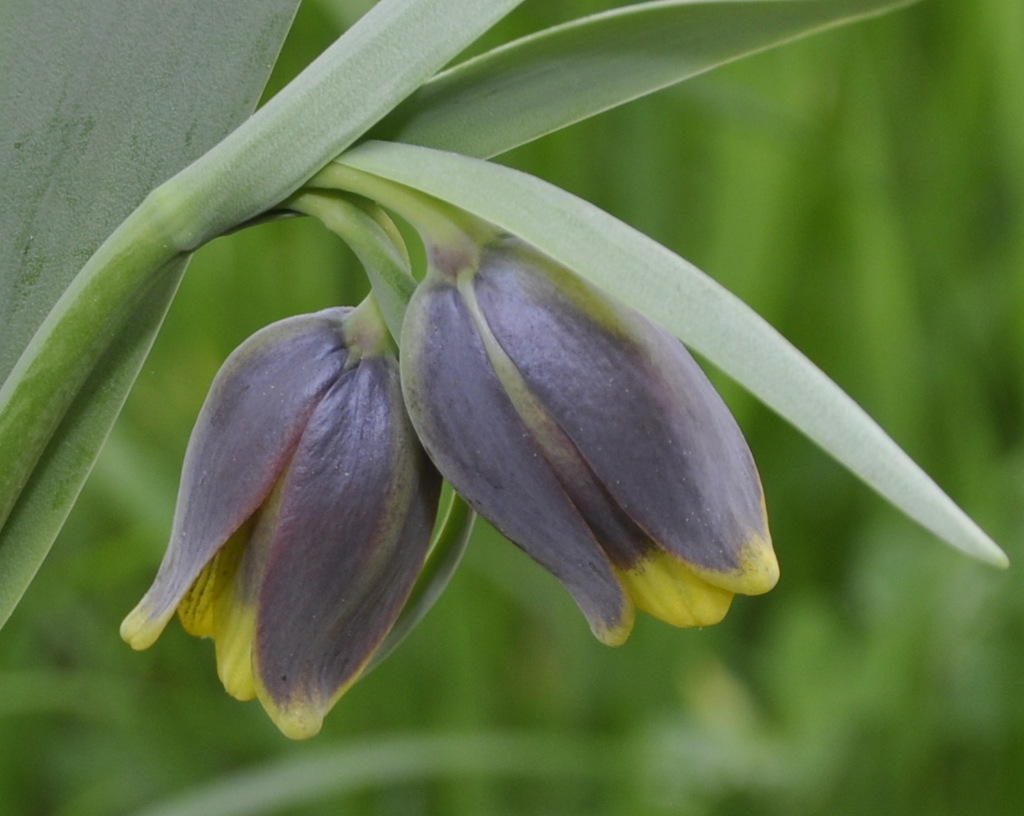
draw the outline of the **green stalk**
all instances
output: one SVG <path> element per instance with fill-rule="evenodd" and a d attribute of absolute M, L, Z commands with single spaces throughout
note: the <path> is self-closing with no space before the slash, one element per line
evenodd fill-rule
<path fill-rule="evenodd" d="M 82 272 L 74 279 L 40 327 L 0 389 L 0 449 L 3 453 L 3 466 L 0 470 L 0 527 L 4 523 L 59 422 L 100 359 L 153 286 L 172 270 L 181 273 L 187 254 L 178 250 L 160 229 L 160 220 L 154 217 L 152 202 L 148 198 L 99 249 Z"/>
<path fill-rule="evenodd" d="M 392 335 L 397 343 L 400 337 L 405 310 L 417 283 L 411 274 L 408 254 L 399 232 L 388 216 L 371 202 L 356 202 L 335 192 L 307 191 L 289 199 L 287 207 L 316 218 L 349 245 L 365 269 L 381 311 Z"/>
<path fill-rule="evenodd" d="M 407 186 L 335 161 L 319 172 L 310 182 L 310 187 L 322 187 L 356 194 L 378 202 L 408 221 L 420 235 L 427 247 L 428 255 L 442 255 L 447 259 L 458 257 L 466 259 L 465 265 L 470 265 L 479 253 L 480 247 L 492 240 L 501 231 L 492 224 L 448 203 Z"/>

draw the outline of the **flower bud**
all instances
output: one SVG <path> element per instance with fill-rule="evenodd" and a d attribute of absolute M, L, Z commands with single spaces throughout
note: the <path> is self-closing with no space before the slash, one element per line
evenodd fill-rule
<path fill-rule="evenodd" d="M 213 383 L 189 442 L 169 547 L 151 589 L 122 624 L 122 637 L 136 649 L 151 646 L 176 610 L 185 629 L 194 635 L 214 637 L 219 674 L 228 692 L 241 699 L 258 698 L 284 734 L 297 739 L 317 733 L 326 712 L 363 670 L 399 614 L 426 556 L 439 497 L 440 479 L 418 443 L 403 406 L 397 361 L 372 299 L 356 310 L 336 308 L 283 320 L 256 333 L 230 356 Z"/>
<path fill-rule="evenodd" d="M 756 594 L 768 591 L 778 580 L 778 567 L 770 544 L 761 486 L 749 449 L 728 409 L 682 344 L 641 315 L 605 295 L 518 238 L 500 236 L 482 246 L 476 255 L 434 252 L 430 272 L 411 300 L 402 331 L 402 384 L 410 417 L 427 451 L 444 476 L 476 510 L 565 584 L 601 641 L 622 644 L 632 628 L 635 606 L 678 627 L 713 624 L 725 616 L 734 593 Z"/>

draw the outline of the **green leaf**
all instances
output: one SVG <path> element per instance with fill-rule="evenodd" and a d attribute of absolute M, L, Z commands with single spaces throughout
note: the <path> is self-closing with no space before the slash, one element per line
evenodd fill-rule
<path fill-rule="evenodd" d="M 507 44 L 438 75 L 394 111 L 371 133 L 371 137 L 427 146 L 487 158 L 608 109 L 742 57 L 827 29 L 902 7 L 917 0 L 692 0 L 674 0 L 634 5 L 574 21 Z"/>
<path fill-rule="evenodd" d="M 0 224 L 0 381 L 6 378 L 31 336 L 88 257 L 151 190 L 221 140 L 253 111 L 299 0 L 229 0 L 225 2 L 166 3 L 161 0 L 58 0 L 45 3 L 2 3 L 0 7 L 0 181 L 6 204 Z"/>
<path fill-rule="evenodd" d="M 87 258 L 150 190 L 208 149 L 249 115 L 255 106 L 297 6 L 297 0 L 243 0 L 185 3 L 59 0 L 47 3 L 6 3 L 0 6 L 0 77 L 0 185 L 7 203 L 0 224 L 0 378 L 7 380 L 24 348 Z M 2 445 L 4 478 L 0 509 L 12 513 L 0 536 L 0 626 L 18 602 L 66 517 L 152 342 L 186 263 L 181 258 L 142 293 L 124 328 L 115 331 L 94 372 L 81 372 L 85 384 L 56 431 L 35 442 L 40 463 L 33 474 L 16 472 L 17 448 L 31 438 L 21 426 Z M 107 321 L 109 314 L 95 314 L 96 321 Z"/>
<path fill-rule="evenodd" d="M 167 267 L 152 287 L 131 311 L 131 315 L 80 390 L 44 449 L 39 461 L 13 507 L 0 534 L 0 625 L 20 600 L 61 528 L 127 395 L 149 351 L 187 265 L 187 258 L 182 258 Z"/>
<path fill-rule="evenodd" d="M 339 160 L 344 164 L 431 194 L 524 238 L 559 262 L 581 274 L 669 330 L 761 399 L 910 517 L 963 552 L 1002 567 L 1008 562 L 1001 549 L 918 467 L 853 400 L 748 306 L 684 259 L 592 205 L 533 176 L 473 158 L 409 145 L 371 141 L 348 152 Z"/>

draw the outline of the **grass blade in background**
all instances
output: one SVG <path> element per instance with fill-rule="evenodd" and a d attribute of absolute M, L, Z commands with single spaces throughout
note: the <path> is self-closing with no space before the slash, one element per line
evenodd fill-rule
<path fill-rule="evenodd" d="M 977 558 L 1004 567 L 1008 560 L 998 546 L 913 462 L 851 398 L 743 302 L 680 257 L 644 235 L 579 198 L 530 175 L 476 159 L 415 146 L 372 141 L 347 153 L 341 161 L 359 169 L 419 189 L 475 214 L 519 236 L 639 310 L 675 334 L 770 406 L 910 517 L 952 545 Z"/>
<path fill-rule="evenodd" d="M 908 5 L 916 0 L 752 0 L 741 2 L 675 0 L 635 5 L 591 16 L 517 40 L 444 72 L 403 103 L 372 132 L 372 137 L 429 146 L 484 158 L 496 155 L 583 119 L 734 60 L 821 31 Z"/>
<path fill-rule="evenodd" d="M 611 750 L 600 740 L 557 735 L 492 733 L 438 734 L 423 736 L 394 736 L 312 752 L 298 759 L 276 762 L 221 778 L 209 784 L 138 812 L 134 816 L 253 816 L 276 813 L 336 795 L 379 786 L 389 788 L 399 783 L 412 783 L 445 776 L 494 776 L 536 780 L 565 778 L 590 785 L 609 784 L 624 774 L 630 763 L 614 761 L 628 758 L 627 750 Z"/>

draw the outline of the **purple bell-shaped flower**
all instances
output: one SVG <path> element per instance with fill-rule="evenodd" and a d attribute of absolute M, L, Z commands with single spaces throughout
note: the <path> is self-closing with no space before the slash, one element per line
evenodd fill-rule
<path fill-rule="evenodd" d="M 241 699 L 258 698 L 284 734 L 298 739 L 317 733 L 324 715 L 367 666 L 402 609 L 426 556 L 439 498 L 440 478 L 419 444 L 404 408 L 393 345 L 371 299 L 355 310 L 338 308 L 283 320 L 256 333 L 230 356 L 215 380 L 195 426 L 186 454 L 171 540 L 154 584 L 121 626 L 122 637 L 135 648 L 146 648 L 154 642 L 176 610 L 187 632 L 214 638 L 219 675 L 229 693 Z"/>
<path fill-rule="evenodd" d="M 713 625 L 725 615 L 735 593 L 756 594 L 770 590 L 778 579 L 778 567 L 769 539 L 762 489 L 750 451 L 727 407 L 681 343 L 638 313 L 607 296 L 523 241 L 499 234 L 469 252 L 432 249 L 429 273 L 412 298 L 402 331 L 401 364 L 403 390 L 412 423 L 435 465 L 472 507 L 565 584 L 602 642 L 619 645 L 629 636 L 636 607 L 677 626 Z"/>

